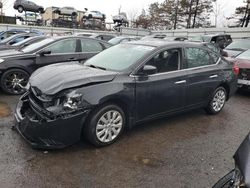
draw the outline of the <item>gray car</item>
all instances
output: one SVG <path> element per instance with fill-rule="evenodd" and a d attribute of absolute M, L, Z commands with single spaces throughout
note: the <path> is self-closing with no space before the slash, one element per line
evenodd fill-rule
<path fill-rule="evenodd" d="M 28 11 L 35 12 L 44 13 L 44 7 L 38 5 L 30 1 L 24 0 L 16 0 L 14 3 L 14 9 L 18 10 L 19 13 L 22 13 L 24 11 Z"/>

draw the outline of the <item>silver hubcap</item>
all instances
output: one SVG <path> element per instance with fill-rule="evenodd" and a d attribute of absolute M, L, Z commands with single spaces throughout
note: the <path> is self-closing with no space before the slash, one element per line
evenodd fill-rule
<path fill-rule="evenodd" d="M 213 103 L 212 103 L 214 111 L 218 112 L 219 111 L 223 108 L 226 98 L 226 95 L 224 91 L 222 90 L 218 90 L 220 91 L 217 91 L 213 99 Z"/>
<path fill-rule="evenodd" d="M 96 128 L 96 135 L 99 141 L 104 142 L 109 142 L 115 139 L 119 134 L 122 128 L 123 124 L 123 120 L 122 116 L 119 111 L 114 110 L 110 110 L 101 116 L 102 117 L 98 120 Z"/>

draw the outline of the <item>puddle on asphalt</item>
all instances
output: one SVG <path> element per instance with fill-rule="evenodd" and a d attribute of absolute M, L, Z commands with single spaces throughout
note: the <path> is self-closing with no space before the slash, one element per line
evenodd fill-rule
<path fill-rule="evenodd" d="M 2 102 L 0 102 L 0 118 L 6 117 L 10 115 L 11 114 L 11 110 L 7 104 Z"/>

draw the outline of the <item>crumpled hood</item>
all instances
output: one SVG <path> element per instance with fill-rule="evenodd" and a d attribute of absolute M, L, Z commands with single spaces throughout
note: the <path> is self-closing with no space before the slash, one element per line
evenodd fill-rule
<path fill-rule="evenodd" d="M 48 95 L 53 95 L 65 89 L 74 88 L 74 87 L 100 83 L 105 82 L 112 81 L 118 73 L 116 72 L 109 71 L 88 67 L 76 62 L 69 62 L 67 63 L 60 63 L 47 66 L 41 68 L 35 71 L 31 76 L 29 82 L 30 86 L 37 89 L 42 93 Z"/>

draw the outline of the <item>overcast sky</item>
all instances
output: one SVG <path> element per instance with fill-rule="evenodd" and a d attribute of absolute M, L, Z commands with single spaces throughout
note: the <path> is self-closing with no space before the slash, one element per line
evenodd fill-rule
<path fill-rule="evenodd" d="M 149 4 L 151 3 L 158 2 L 155 0 L 33 0 L 33 3 L 34 2 L 45 7 L 55 6 L 59 7 L 68 6 L 72 6 L 76 8 L 78 10 L 84 10 L 84 8 L 88 8 L 90 10 L 98 10 L 106 14 L 108 21 L 111 21 L 111 16 L 117 14 L 118 12 L 119 7 L 121 6 L 121 11 L 127 13 L 128 17 L 130 17 L 135 14 L 140 14 L 142 9 L 147 9 Z M 220 15 L 219 19 L 223 19 L 223 17 L 227 17 L 234 13 L 236 7 L 242 4 L 243 4 L 243 0 L 218 0 L 218 4 L 220 5 Z M 19 13 L 17 11 L 13 9 L 13 4 L 14 0 L 5 0 L 3 1 L 7 1 L 4 12 L 8 15 L 14 15 Z M 158 0 L 159 3 L 165 1 L 163 0 Z"/>

